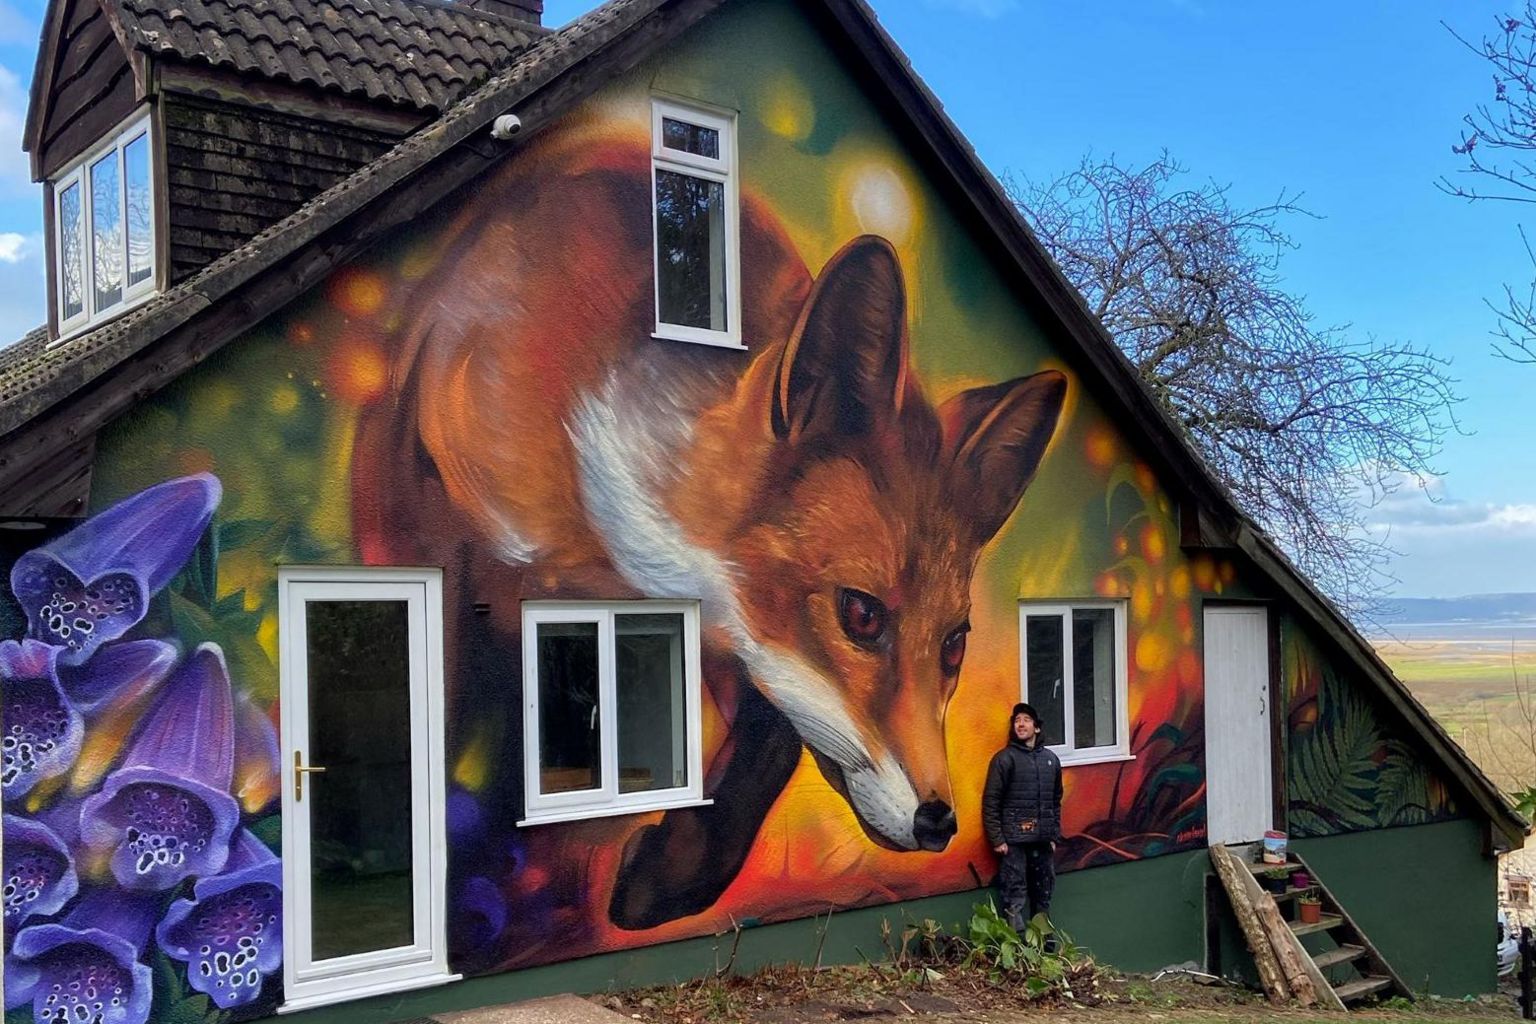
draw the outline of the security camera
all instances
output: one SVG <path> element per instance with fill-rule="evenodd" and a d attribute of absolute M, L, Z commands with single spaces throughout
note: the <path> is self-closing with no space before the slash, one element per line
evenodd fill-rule
<path fill-rule="evenodd" d="M 498 140 L 507 140 L 519 133 L 522 127 L 521 119 L 515 114 L 508 113 L 496 116 L 491 131 L 492 137 Z"/>

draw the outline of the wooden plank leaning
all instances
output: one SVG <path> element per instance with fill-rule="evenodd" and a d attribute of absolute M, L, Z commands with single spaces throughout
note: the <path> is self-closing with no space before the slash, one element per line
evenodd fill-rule
<path fill-rule="evenodd" d="M 1255 962 L 1264 991 L 1272 1003 L 1283 1003 L 1291 997 L 1291 990 L 1276 959 L 1273 947 L 1256 913 L 1243 879 L 1252 876 L 1223 845 L 1212 845 L 1209 854 L 1228 896 Z"/>

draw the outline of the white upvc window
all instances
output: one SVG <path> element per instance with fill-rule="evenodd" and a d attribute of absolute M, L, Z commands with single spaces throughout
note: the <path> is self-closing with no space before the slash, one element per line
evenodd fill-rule
<path fill-rule="evenodd" d="M 740 312 L 739 199 L 734 115 L 655 98 L 652 109 L 652 179 L 656 337 L 743 349 Z"/>
<path fill-rule="evenodd" d="M 524 732 L 526 825 L 703 805 L 699 621 L 697 602 L 628 601 L 602 603 L 527 602 L 523 607 Z"/>
<path fill-rule="evenodd" d="M 140 111 L 52 180 L 55 305 L 60 337 L 112 317 L 154 295 L 156 285 L 156 256 L 151 119 L 147 110 Z"/>
<path fill-rule="evenodd" d="M 1022 602 L 1020 608 L 1022 695 L 1040 714 L 1044 742 L 1059 755 L 1064 765 L 1130 759 L 1127 710 L 1128 684 L 1126 612 L 1124 601 L 1076 601 L 1069 603 Z"/>

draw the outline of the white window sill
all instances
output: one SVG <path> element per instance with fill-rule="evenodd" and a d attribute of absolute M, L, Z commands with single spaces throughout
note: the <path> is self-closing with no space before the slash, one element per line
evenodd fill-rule
<path fill-rule="evenodd" d="M 668 332 L 664 327 L 652 332 L 651 337 L 656 340 L 688 343 L 740 351 L 747 351 L 747 346 L 724 335 L 717 338 L 706 337 L 680 331 L 676 333 Z"/>
<path fill-rule="evenodd" d="M 61 330 L 59 337 L 48 344 L 49 348 L 62 344 L 74 338 L 104 326 L 135 310 L 160 294 L 158 290 L 152 289 L 125 300 L 99 315 L 93 320 L 76 323 L 65 330 Z"/>
<path fill-rule="evenodd" d="M 1058 758 L 1062 767 L 1069 767 L 1135 761 L 1135 755 L 1116 751 L 1097 752 L 1093 751 L 1065 753 L 1058 752 Z"/>
<path fill-rule="evenodd" d="M 642 804 L 607 805 L 599 807 L 573 807 L 531 814 L 515 823 L 519 827 L 571 822 L 597 818 L 642 814 L 713 805 L 713 799 L 697 799 L 691 798 Z"/>
<path fill-rule="evenodd" d="M 277 1007 L 276 1012 L 283 1015 L 329 1005 L 372 997 L 443 985 L 461 980 L 462 974 L 430 974 L 399 981 L 385 982 L 291 998 Z"/>

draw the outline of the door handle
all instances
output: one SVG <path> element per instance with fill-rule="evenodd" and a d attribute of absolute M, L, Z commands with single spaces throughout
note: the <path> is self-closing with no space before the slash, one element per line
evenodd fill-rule
<path fill-rule="evenodd" d="M 303 782 L 305 774 L 316 773 L 324 773 L 327 769 L 322 766 L 304 766 L 302 752 L 296 750 L 293 757 L 294 763 L 293 767 L 294 775 L 294 797 L 296 802 L 303 801 Z"/>

